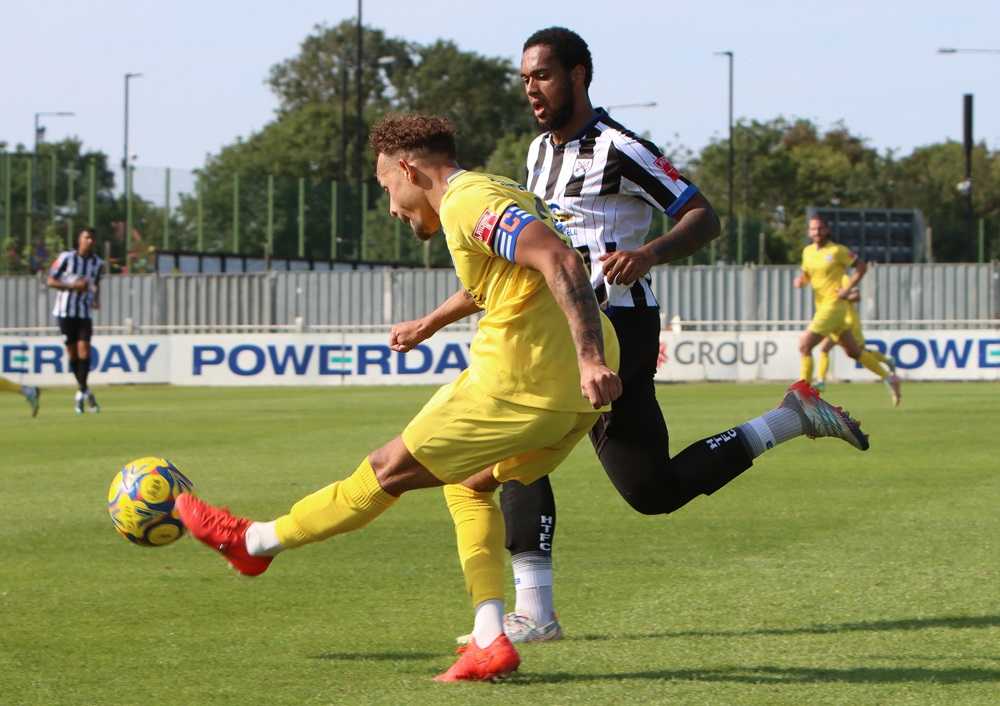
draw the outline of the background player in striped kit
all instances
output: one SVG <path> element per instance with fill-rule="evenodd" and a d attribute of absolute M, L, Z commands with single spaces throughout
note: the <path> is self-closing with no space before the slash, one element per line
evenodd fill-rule
<path fill-rule="evenodd" d="M 82 414 L 85 399 L 94 413 L 99 412 L 99 407 L 93 394 L 88 388 L 88 377 L 90 369 L 90 344 L 92 336 L 92 311 L 100 308 L 100 283 L 104 266 L 103 260 L 95 253 L 97 233 L 93 227 L 88 227 L 79 232 L 76 249 L 62 252 L 51 266 L 46 285 L 58 292 L 53 310 L 63 336 L 69 361 L 69 369 L 73 372 L 78 384 L 74 408 L 77 414 Z"/>

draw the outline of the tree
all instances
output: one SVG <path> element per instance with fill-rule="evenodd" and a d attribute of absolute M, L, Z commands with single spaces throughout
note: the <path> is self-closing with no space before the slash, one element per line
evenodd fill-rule
<path fill-rule="evenodd" d="M 735 166 L 735 196 L 745 203 L 734 205 L 734 213 L 747 212 L 748 220 L 744 227 L 747 234 L 763 232 L 767 235 L 765 257 L 772 263 L 796 262 L 804 242 L 806 207 L 822 205 L 880 207 L 879 174 L 884 165 L 875 150 L 865 146 L 863 139 L 852 135 L 842 123 L 823 134 L 809 121 L 801 119 L 790 122 L 780 117 L 766 122 L 739 120 L 734 131 L 738 155 L 743 152 Z M 690 161 L 689 172 L 720 213 L 728 212 L 728 140 L 715 140 Z M 720 254 L 726 260 L 735 262 L 737 249 L 734 243 L 720 243 Z M 755 261 L 760 256 L 744 257 Z"/>
<path fill-rule="evenodd" d="M 501 136 L 508 131 L 530 132 L 530 122 L 513 66 L 507 61 L 459 51 L 453 43 L 440 41 L 428 47 L 386 37 L 381 31 L 363 27 L 364 52 L 359 76 L 357 62 L 357 26 L 349 20 L 331 29 L 320 24 L 301 44 L 299 54 L 272 67 L 268 81 L 279 102 L 275 120 L 245 140 L 238 140 L 208 160 L 199 174 L 202 225 L 209 249 L 236 250 L 238 234 L 240 251 L 262 253 L 268 231 L 267 203 L 273 203 L 274 255 L 297 256 L 299 249 L 299 192 L 305 191 L 304 254 L 309 257 L 329 257 L 335 236 L 339 259 L 393 259 L 397 253 L 424 257 L 423 247 L 414 250 L 398 245 L 398 232 L 391 222 L 370 213 L 379 206 L 381 192 L 374 180 L 374 163 L 367 146 L 367 127 L 391 111 L 421 111 L 447 116 L 459 130 L 459 158 L 464 166 L 477 169 L 487 162 Z M 198 194 L 182 199 L 183 242 L 190 242 L 198 221 Z M 362 114 L 358 116 L 357 83 L 360 77 Z M 362 219 L 369 236 L 361 243 Z"/>
<path fill-rule="evenodd" d="M 896 189 L 899 198 L 909 203 L 919 204 L 928 226 L 932 227 L 934 259 L 938 261 L 971 261 L 977 257 L 978 241 L 978 218 L 985 218 L 993 220 L 993 232 L 988 234 L 992 243 L 986 257 L 1000 257 L 1000 237 L 996 229 L 1000 207 L 1000 160 L 995 152 L 991 154 L 984 143 L 975 144 L 972 161 L 973 222 L 969 221 L 965 212 L 965 196 L 960 187 L 965 175 L 963 146 L 957 142 L 950 141 L 915 149 L 912 154 L 900 161 L 895 175 Z"/>
<path fill-rule="evenodd" d="M 57 250 L 72 246 L 77 232 L 85 225 L 92 225 L 107 234 L 111 223 L 119 217 L 118 208 L 113 195 L 114 175 L 108 168 L 107 156 L 99 152 L 84 152 L 82 142 L 75 138 L 68 138 L 60 142 L 40 144 L 38 156 L 28 152 L 19 144 L 15 153 L 1 155 L 7 166 L 3 179 L 9 178 L 10 202 L 2 206 L 9 211 L 11 232 L 0 234 L 3 240 L 0 256 L 0 272 L 12 274 L 33 272 L 46 268 Z M 94 195 L 94 213 L 90 212 L 89 196 L 92 187 Z"/>

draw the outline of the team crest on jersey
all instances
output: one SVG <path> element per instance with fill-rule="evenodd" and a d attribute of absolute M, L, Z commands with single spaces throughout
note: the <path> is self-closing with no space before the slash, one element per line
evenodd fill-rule
<path fill-rule="evenodd" d="M 591 167 L 593 163 L 593 159 L 578 159 L 575 163 L 572 176 L 577 177 L 583 176 Z"/>
<path fill-rule="evenodd" d="M 498 214 L 486 209 L 478 221 L 473 233 L 473 237 L 482 241 L 488 245 L 492 245 L 493 236 L 499 218 Z"/>
<path fill-rule="evenodd" d="M 661 156 L 655 160 L 654 164 L 666 174 L 671 179 L 677 181 L 680 177 L 680 173 L 670 162 L 666 157 Z"/>
<path fill-rule="evenodd" d="M 547 204 L 552 220 L 557 223 L 562 224 L 569 222 L 572 218 L 570 213 L 561 208 L 558 204 L 554 203 Z"/>

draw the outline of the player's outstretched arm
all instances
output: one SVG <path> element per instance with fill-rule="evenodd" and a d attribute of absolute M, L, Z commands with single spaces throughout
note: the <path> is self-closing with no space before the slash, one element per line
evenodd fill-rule
<path fill-rule="evenodd" d="M 479 307 L 465 289 L 461 289 L 446 300 L 431 313 L 419 319 L 394 324 L 390 333 L 390 349 L 405 353 L 443 328 L 448 325 L 479 311 Z"/>
<path fill-rule="evenodd" d="M 621 394 L 621 382 L 617 374 L 607 366 L 604 355 L 602 326 L 599 307 L 594 292 L 579 254 L 558 237 L 550 228 L 539 221 L 531 221 L 520 232 L 513 259 L 517 264 L 541 273 L 568 321 L 576 349 L 581 376 L 581 391 L 595 409 L 608 405 Z"/>

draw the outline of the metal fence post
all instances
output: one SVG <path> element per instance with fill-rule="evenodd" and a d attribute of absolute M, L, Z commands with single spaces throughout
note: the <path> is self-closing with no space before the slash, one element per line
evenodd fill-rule
<path fill-rule="evenodd" d="M 49 183 L 49 196 L 48 200 L 49 204 L 49 217 L 50 223 L 54 223 L 56 212 L 56 196 L 57 174 L 57 159 L 54 152 L 50 156 Z"/>
<path fill-rule="evenodd" d="M 0 178 L 3 182 L 3 200 L 2 198 L 4 213 L 2 224 L 3 229 L 0 235 L 5 239 L 11 237 L 11 166 L 10 162 L 11 158 L 9 154 L 4 152 L 0 154 Z"/>
<path fill-rule="evenodd" d="M 233 252 L 238 254 L 240 250 L 239 237 L 239 175 L 234 172 L 233 179 L 233 208 L 232 221 L 233 243 Z"/>
<path fill-rule="evenodd" d="M 25 224 L 25 247 L 29 249 L 32 241 L 33 221 L 33 206 L 34 192 L 33 188 L 34 174 L 32 160 L 26 160 L 27 177 L 26 184 L 26 210 L 27 214 Z"/>
<path fill-rule="evenodd" d="M 74 227 L 74 220 L 73 216 L 76 210 L 75 203 L 75 177 L 77 174 L 75 167 L 71 162 L 68 172 L 67 197 L 67 204 L 69 211 L 67 222 L 67 249 L 72 248 L 72 242 Z"/>
<path fill-rule="evenodd" d="M 339 183 L 336 181 L 331 181 L 331 247 L 330 254 L 331 260 L 336 260 L 337 256 L 339 230 L 338 226 L 339 222 Z"/>
<path fill-rule="evenodd" d="M 273 256 L 274 242 L 274 179 L 273 175 L 268 175 L 267 184 L 267 210 L 266 233 L 267 252 Z"/>
<path fill-rule="evenodd" d="M 203 212 L 204 190 L 202 175 L 199 175 L 197 183 L 197 224 L 196 228 L 197 236 L 197 251 L 200 253 L 204 252 L 204 223 Z"/>
<path fill-rule="evenodd" d="M 170 207 L 170 168 L 166 168 L 165 175 L 165 202 L 163 226 L 163 249 L 165 250 L 169 249 L 169 229 Z"/>
<path fill-rule="evenodd" d="M 298 258 L 305 258 L 305 179 L 300 177 L 298 181 Z"/>
<path fill-rule="evenodd" d="M 985 262 L 985 219 L 980 217 L 978 225 L 978 262 L 981 264 Z"/>
<path fill-rule="evenodd" d="M 361 257 L 362 261 L 368 261 L 368 212 L 367 208 L 368 198 L 368 184 L 364 181 L 361 185 L 361 198 L 360 211 L 361 221 L 360 226 L 361 248 Z"/>
<path fill-rule="evenodd" d="M 96 165 L 93 157 L 88 162 L 87 168 L 88 178 L 87 176 L 88 188 L 88 225 L 95 226 L 96 222 Z"/>

